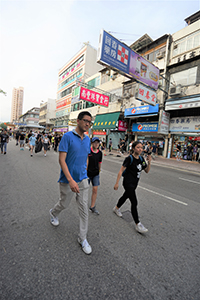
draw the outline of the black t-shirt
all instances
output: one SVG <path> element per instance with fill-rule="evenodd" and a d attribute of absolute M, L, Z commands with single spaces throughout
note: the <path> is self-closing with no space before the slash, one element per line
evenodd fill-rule
<path fill-rule="evenodd" d="M 177 146 L 178 151 L 180 152 L 181 150 L 181 145 L 179 143 Z"/>
<path fill-rule="evenodd" d="M 99 163 L 103 162 L 102 161 L 102 152 L 100 150 L 96 153 L 93 152 L 91 148 L 91 152 L 88 156 L 89 161 L 88 165 L 87 176 L 90 178 L 95 176 L 99 174 Z"/>
<path fill-rule="evenodd" d="M 137 160 L 134 156 L 133 158 L 133 161 L 131 165 L 131 159 L 129 155 L 125 160 L 124 159 L 123 166 L 127 168 L 126 169 L 124 176 L 123 185 L 125 187 L 131 187 L 129 186 L 136 188 L 138 184 L 140 177 L 142 169 L 143 171 L 147 166 L 147 165 L 143 157 L 140 156 L 139 160 L 138 158 Z"/>
<path fill-rule="evenodd" d="M 20 139 L 22 142 L 25 138 L 25 136 L 22 132 L 20 135 Z"/>
<path fill-rule="evenodd" d="M 28 136 L 28 140 L 32 135 L 32 133 L 29 133 Z"/>
<path fill-rule="evenodd" d="M 1 143 L 3 143 L 7 142 L 8 137 L 9 138 L 8 134 L 4 133 L 3 133 L 0 135 Z"/>

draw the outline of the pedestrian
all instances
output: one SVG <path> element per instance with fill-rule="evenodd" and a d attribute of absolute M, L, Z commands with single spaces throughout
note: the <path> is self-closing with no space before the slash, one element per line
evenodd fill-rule
<path fill-rule="evenodd" d="M 100 185 L 100 178 L 99 174 L 101 169 L 102 157 L 102 153 L 99 149 L 100 141 L 98 137 L 93 137 L 91 141 L 91 152 L 88 157 L 88 165 L 87 174 L 89 179 L 89 183 L 91 182 L 93 187 L 92 188 L 91 204 L 89 210 L 91 212 L 97 215 L 99 215 L 99 213 L 96 208 L 95 204 L 96 202 L 98 186 Z"/>
<path fill-rule="evenodd" d="M 30 156 L 33 157 L 33 152 L 35 145 L 36 141 L 36 137 L 33 132 L 32 135 L 29 139 L 29 144 L 31 151 L 30 149 L 31 153 Z"/>
<path fill-rule="evenodd" d="M 112 139 L 110 137 L 109 142 L 109 152 L 111 152 L 112 148 Z"/>
<path fill-rule="evenodd" d="M 56 132 L 54 140 L 54 151 L 57 152 L 57 148 L 59 144 L 60 140 L 59 136 Z"/>
<path fill-rule="evenodd" d="M 157 148 L 157 146 L 155 142 L 154 142 L 152 146 L 152 157 L 154 161 L 155 159 Z"/>
<path fill-rule="evenodd" d="M 181 145 L 179 141 L 178 144 L 176 146 L 176 158 L 179 162 L 180 161 L 181 153 Z"/>
<path fill-rule="evenodd" d="M 142 156 L 140 156 L 143 150 L 142 144 L 138 140 L 132 144 L 133 154 L 129 156 L 125 159 L 121 168 L 118 174 L 116 182 L 113 190 L 117 190 L 119 185 L 119 181 L 124 171 L 125 171 L 123 182 L 123 186 L 125 190 L 124 194 L 122 196 L 119 200 L 117 204 L 114 208 L 113 211 L 117 216 L 122 217 L 122 213 L 120 212 L 120 208 L 125 202 L 129 198 L 131 205 L 131 212 L 136 225 L 136 230 L 141 233 L 144 233 L 148 231 L 142 224 L 139 220 L 137 208 L 137 204 L 136 189 L 140 178 L 141 172 L 143 169 L 147 174 L 150 170 L 151 160 L 151 155 L 147 156 L 148 165 Z"/>
<path fill-rule="evenodd" d="M 120 145 L 120 154 L 123 154 L 125 150 L 125 141 L 126 140 L 122 139 Z"/>
<path fill-rule="evenodd" d="M 58 214 L 63 210 L 68 207 L 72 198 L 75 192 L 76 196 L 76 200 L 79 212 L 80 226 L 78 241 L 81 246 L 84 253 L 89 254 L 93 251 L 87 240 L 88 222 L 88 197 L 89 185 L 87 173 L 87 165 L 88 155 L 90 152 L 90 138 L 83 133 L 88 131 L 91 124 L 92 118 L 91 113 L 84 111 L 78 114 L 77 125 L 75 129 L 64 134 L 59 146 L 59 162 L 61 167 L 60 178 L 59 177 L 60 198 L 57 204 L 50 211 L 50 221 L 52 225 L 57 226 L 59 225 Z"/>
<path fill-rule="evenodd" d="M 190 142 L 187 148 L 187 160 L 192 160 L 193 152 L 193 148 L 191 143 Z"/>
<path fill-rule="evenodd" d="M 195 146 L 193 148 L 193 160 L 196 161 L 197 161 L 197 157 L 198 147 L 196 143 Z"/>
<path fill-rule="evenodd" d="M 24 150 L 25 140 L 25 136 L 24 132 L 21 132 L 20 135 L 19 140 L 20 138 L 20 150 Z"/>
<path fill-rule="evenodd" d="M 29 152 L 31 149 L 30 145 L 29 140 L 32 135 L 32 130 L 30 130 L 30 132 L 28 134 L 28 142 Z"/>
<path fill-rule="evenodd" d="M 5 130 L 1 132 L 0 137 L 1 150 L 1 154 L 4 154 L 2 153 L 6 154 L 7 152 L 7 144 L 9 141 L 9 134 L 8 136 L 7 131 L 5 128 Z"/>
<path fill-rule="evenodd" d="M 16 133 L 16 146 L 18 146 L 20 134 L 18 130 Z"/>
<path fill-rule="evenodd" d="M 46 158 L 47 149 L 48 151 L 48 146 L 50 145 L 50 141 L 48 137 L 48 135 L 49 134 L 45 133 L 42 138 L 43 143 L 44 155 Z"/>
<path fill-rule="evenodd" d="M 132 152 L 132 145 L 134 141 L 133 139 L 129 144 L 129 154 L 133 153 Z"/>

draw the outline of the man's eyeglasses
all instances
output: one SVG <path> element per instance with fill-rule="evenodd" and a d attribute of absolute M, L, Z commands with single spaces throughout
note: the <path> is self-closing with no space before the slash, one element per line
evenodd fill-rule
<path fill-rule="evenodd" d="M 89 126 L 92 122 L 86 119 L 82 119 L 84 122 L 89 124 Z"/>

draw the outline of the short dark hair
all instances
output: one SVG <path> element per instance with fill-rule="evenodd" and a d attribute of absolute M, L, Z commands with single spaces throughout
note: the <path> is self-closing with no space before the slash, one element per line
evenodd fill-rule
<path fill-rule="evenodd" d="M 86 115 L 92 118 L 92 114 L 91 116 L 90 112 L 86 111 L 81 111 L 83 112 L 80 112 L 77 119 L 82 120 L 85 115 Z"/>
<path fill-rule="evenodd" d="M 135 141 L 132 145 L 132 149 L 133 149 L 139 144 L 143 144 L 139 141 Z"/>

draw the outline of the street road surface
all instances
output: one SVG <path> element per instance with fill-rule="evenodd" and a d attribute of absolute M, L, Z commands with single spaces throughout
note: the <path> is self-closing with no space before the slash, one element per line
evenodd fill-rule
<path fill-rule="evenodd" d="M 119 191 L 114 191 L 113 187 L 123 159 L 114 155 L 104 157 L 101 175 L 101 185 L 98 192 L 97 205 L 100 216 L 89 214 L 89 223 L 88 240 L 93 250 L 92 254 L 88 256 L 83 253 L 77 241 L 79 219 L 75 199 L 71 203 L 68 209 L 62 212 L 60 216 L 60 224 L 56 229 L 49 223 L 49 210 L 56 202 L 59 196 L 57 180 L 59 176 L 58 154 L 50 150 L 45 158 L 42 152 L 34 155 L 32 159 L 28 150 L 20 151 L 13 140 L 8 146 L 8 154 L 0 156 L 1 242 L 1 285 L 0 298 L 12 300 L 30 299 L 44 300 L 48 299 L 113 300 L 152 300 L 200 300 L 200 294 L 200 174 L 196 172 L 173 169 L 153 162 L 149 175 L 143 172 L 137 191 L 139 203 L 138 208 L 142 223 L 150 230 L 145 236 L 136 232 L 130 212 L 130 203 L 128 199 L 122 208 L 123 218 L 118 217 L 111 211 L 124 190 L 120 183 Z"/>

